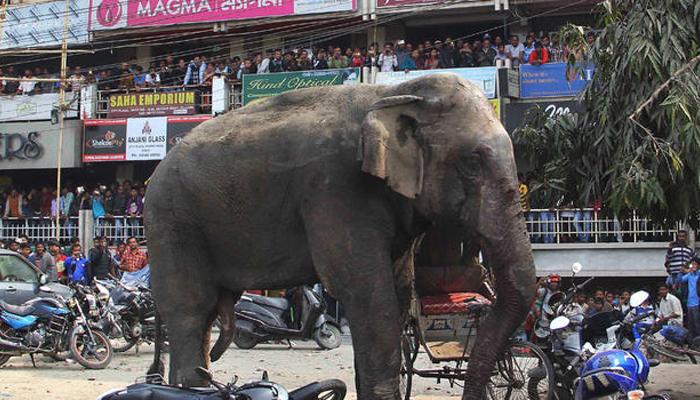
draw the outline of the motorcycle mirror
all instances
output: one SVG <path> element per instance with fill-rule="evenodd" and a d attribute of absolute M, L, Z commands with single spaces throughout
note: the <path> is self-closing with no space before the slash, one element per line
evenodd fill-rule
<path fill-rule="evenodd" d="M 630 300 L 630 306 L 633 307 L 637 307 L 641 305 L 648 300 L 649 297 L 649 293 L 643 290 L 641 290 L 631 295 Z"/>
<path fill-rule="evenodd" d="M 53 289 L 51 287 L 44 285 L 43 285 L 39 287 L 39 289 L 40 291 L 46 293 L 53 293 Z"/>
<path fill-rule="evenodd" d="M 269 380 L 268 372 L 265 370 L 264 372 L 263 370 L 262 381 L 266 382 L 270 381 Z"/>
<path fill-rule="evenodd" d="M 576 262 L 572 264 L 572 271 L 574 274 L 578 274 L 583 268 L 582 264 L 578 262 Z"/>
<path fill-rule="evenodd" d="M 550 324 L 550 330 L 552 331 L 561 329 L 566 328 L 569 324 L 570 322 L 568 318 L 564 316 L 559 316 L 554 319 Z"/>
<path fill-rule="evenodd" d="M 39 281 L 40 285 L 46 285 L 48 282 L 48 278 L 45 274 L 41 274 L 39 278 Z"/>

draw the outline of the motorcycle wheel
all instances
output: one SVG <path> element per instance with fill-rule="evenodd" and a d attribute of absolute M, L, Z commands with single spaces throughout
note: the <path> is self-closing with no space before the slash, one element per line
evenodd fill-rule
<path fill-rule="evenodd" d="M 342 344 L 342 338 L 340 329 L 335 326 L 328 323 L 324 323 L 323 325 L 314 331 L 313 338 L 322 350 L 329 350 L 337 348 Z"/>
<path fill-rule="evenodd" d="M 289 395 L 290 400 L 343 400 L 346 394 L 347 388 L 345 384 L 341 381 L 336 379 L 331 379 L 310 384 L 306 386 L 293 391 Z"/>
<path fill-rule="evenodd" d="M 257 340 L 253 337 L 244 333 L 240 333 L 236 332 L 233 339 L 234 344 L 239 348 L 245 350 L 254 348 L 258 344 Z"/>
<path fill-rule="evenodd" d="M 69 343 L 69 349 L 72 356 L 79 364 L 88 369 L 103 369 L 108 366 L 112 359 L 113 351 L 109 340 L 105 334 L 97 330 L 92 330 L 93 341 L 87 331 L 80 332 L 77 326 L 70 332 Z"/>
<path fill-rule="evenodd" d="M 129 325 L 125 322 L 121 320 L 121 336 L 110 335 L 109 340 L 114 352 L 120 353 L 127 351 L 137 344 L 139 339 L 133 337 L 127 332 L 131 332 Z"/>
<path fill-rule="evenodd" d="M 10 355 L 0 355 L 0 366 L 4 365 L 11 357 Z"/>

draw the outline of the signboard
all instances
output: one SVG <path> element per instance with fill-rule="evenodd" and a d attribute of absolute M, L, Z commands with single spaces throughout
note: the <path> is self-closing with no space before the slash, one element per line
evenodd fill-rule
<path fill-rule="evenodd" d="M 160 160 L 192 129 L 201 123 L 211 118 L 210 116 L 188 116 L 179 117 L 172 116 L 168 117 L 90 120 L 84 121 L 83 149 L 83 162 L 135 161 L 150 160 Z"/>
<path fill-rule="evenodd" d="M 517 98 L 520 97 L 520 75 L 518 70 L 509 68 L 507 71 L 507 82 L 508 96 Z"/>
<path fill-rule="evenodd" d="M 585 112 L 585 107 L 581 102 L 573 101 L 551 101 L 510 103 L 505 105 L 505 119 L 504 124 L 507 131 L 511 133 L 522 124 L 525 115 L 531 108 L 540 107 L 551 118 L 556 118 L 562 115 L 581 112 Z"/>
<path fill-rule="evenodd" d="M 52 169 L 56 169 L 59 144 L 59 127 L 47 121 L 41 122 L 23 123 L 5 123 L 0 125 L 0 170 Z M 62 154 L 62 168 L 68 168 L 80 167 L 80 142 L 82 121 L 76 120 L 65 120 Z"/>
<path fill-rule="evenodd" d="M 0 49 L 6 49 L 36 47 L 57 47 L 61 46 L 64 28 L 65 1 L 60 0 L 48 2 L 13 7 L 8 6 L 2 28 L 2 39 L 0 43 Z M 70 0 L 69 8 L 68 34 L 67 39 L 69 45 L 84 44 L 88 42 L 88 31 L 87 27 L 89 0 Z"/>
<path fill-rule="evenodd" d="M 91 0 L 90 9 L 89 30 L 93 31 L 123 28 L 172 25 L 187 23 L 204 23 L 246 19 L 267 17 L 301 15 L 355 10 L 357 0 Z"/>
<path fill-rule="evenodd" d="M 520 65 L 520 98 L 527 98 L 550 97 L 563 97 L 574 96 L 581 92 L 592 78 L 594 70 L 593 66 L 577 71 L 573 71 L 567 76 L 567 63 L 554 63 L 550 64 L 543 64 L 539 66 L 531 65 Z"/>
<path fill-rule="evenodd" d="M 108 109 L 108 118 L 119 118 L 139 116 L 154 116 L 196 114 L 196 101 L 197 97 L 195 91 L 178 91 L 176 92 L 141 92 L 121 94 L 113 94 L 109 96 Z"/>
<path fill-rule="evenodd" d="M 277 95 L 287 91 L 312 87 L 318 87 L 340 85 L 350 85 L 358 83 L 360 78 L 360 68 L 347 68 L 345 69 L 337 69 L 278 73 L 262 74 L 244 74 L 242 81 L 242 93 L 244 106 L 250 102 Z"/>
<path fill-rule="evenodd" d="M 166 153 L 167 133 L 167 117 L 153 117 L 151 118 L 128 118 L 127 123 L 126 159 L 135 161 L 150 160 L 160 160 L 164 158 Z"/>
<path fill-rule="evenodd" d="M 482 89 L 487 98 L 491 99 L 496 97 L 496 77 L 497 67 L 480 67 L 476 68 L 460 68 L 433 70 L 394 71 L 394 72 L 377 72 L 376 84 L 395 85 L 413 79 L 424 76 L 439 73 L 451 73 L 459 76 L 473 83 Z"/>
<path fill-rule="evenodd" d="M 11 121 L 26 121 L 47 120 L 51 120 L 51 112 L 58 103 L 59 99 L 58 93 L 46 93 L 48 94 L 0 96 L 0 123 Z M 78 110 L 69 110 L 66 114 L 66 118 L 78 118 Z"/>

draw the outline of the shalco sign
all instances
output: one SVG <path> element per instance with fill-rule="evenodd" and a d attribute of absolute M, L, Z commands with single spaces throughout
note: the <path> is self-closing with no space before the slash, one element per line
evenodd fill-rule
<path fill-rule="evenodd" d="M 28 133 L 0 133 L 0 161 L 25 160 L 33 160 L 41 158 L 44 153 L 43 148 L 39 141 L 40 136 L 39 132 L 30 132 Z"/>

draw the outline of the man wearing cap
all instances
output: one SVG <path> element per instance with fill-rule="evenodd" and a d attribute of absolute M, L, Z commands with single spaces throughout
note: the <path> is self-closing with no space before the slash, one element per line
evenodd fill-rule
<path fill-rule="evenodd" d="M 406 44 L 404 40 L 399 40 L 397 43 L 397 47 L 395 51 L 397 58 L 397 62 L 399 66 L 405 65 L 404 64 L 405 59 L 410 57 L 411 51 L 407 49 L 407 48 Z"/>
<path fill-rule="evenodd" d="M 687 297 L 688 323 L 689 337 L 691 342 L 696 337 L 700 336 L 700 294 L 698 291 L 698 280 L 700 276 L 698 269 L 700 265 L 700 258 L 695 254 L 689 267 L 683 267 L 682 270 L 683 274 L 680 278 L 680 282 L 687 284 Z"/>

